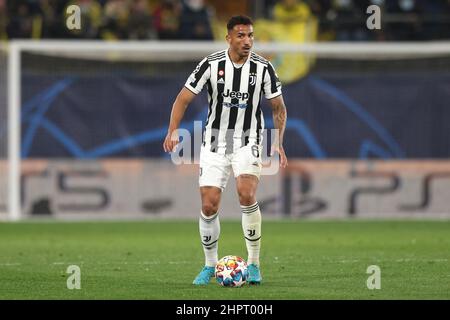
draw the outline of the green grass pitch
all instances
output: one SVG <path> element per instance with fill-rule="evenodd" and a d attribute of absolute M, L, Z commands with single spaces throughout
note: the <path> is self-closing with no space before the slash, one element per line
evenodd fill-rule
<path fill-rule="evenodd" d="M 203 254 L 198 233 L 198 221 L 92 222 L 28 222 L 0 224 L 0 299 L 226 299 L 393 299 L 450 299 L 450 221 L 306 221 L 302 220 L 264 221 L 261 260 L 263 284 L 259 286 L 245 286 L 241 288 L 223 288 L 213 281 L 207 287 L 196 287 L 190 283 L 203 265 Z M 234 254 L 247 258 L 240 221 L 222 221 L 219 256 Z M 81 270 L 81 290 L 68 290 L 66 283 L 69 276 L 66 272 L 69 265 L 78 265 Z M 369 265 L 378 265 L 381 270 L 381 289 L 369 290 L 366 283 L 369 276 L 366 272 Z"/>

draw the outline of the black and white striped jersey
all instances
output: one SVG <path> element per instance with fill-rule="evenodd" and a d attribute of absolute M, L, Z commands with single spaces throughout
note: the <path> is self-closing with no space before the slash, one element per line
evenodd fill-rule
<path fill-rule="evenodd" d="M 227 50 L 222 50 L 206 57 L 199 63 L 186 82 L 185 87 L 197 95 L 206 84 L 208 92 L 208 99 L 209 105 L 208 114 L 203 134 L 203 146 L 221 154 L 228 154 L 250 143 L 260 145 L 262 141 L 262 134 L 264 127 L 264 119 L 260 103 L 262 93 L 269 100 L 282 94 L 281 89 L 281 84 L 271 63 L 262 57 L 252 52 L 244 64 L 237 67 L 231 60 Z"/>

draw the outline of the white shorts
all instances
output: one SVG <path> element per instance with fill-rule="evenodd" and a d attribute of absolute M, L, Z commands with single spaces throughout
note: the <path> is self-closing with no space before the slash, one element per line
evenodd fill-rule
<path fill-rule="evenodd" d="M 227 184 L 230 174 L 232 168 L 235 178 L 243 174 L 255 175 L 259 180 L 262 168 L 262 163 L 261 159 L 262 155 L 262 147 L 257 145 L 248 144 L 231 154 L 220 154 L 210 151 L 209 148 L 201 147 L 200 155 L 199 182 L 200 187 L 207 186 L 215 186 L 219 188 L 223 191 Z"/>

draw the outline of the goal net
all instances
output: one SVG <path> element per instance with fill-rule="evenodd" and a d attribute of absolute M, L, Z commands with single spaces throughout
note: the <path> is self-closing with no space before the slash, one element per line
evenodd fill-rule
<path fill-rule="evenodd" d="M 198 216 L 198 167 L 194 165 L 176 165 L 162 149 L 173 101 L 189 75 L 204 56 L 227 47 L 225 42 L 182 42 L 12 41 L 6 50 L 0 50 L 0 212 L 7 213 L 12 220 L 30 217 L 93 218 L 174 218 Z M 450 42 L 431 42 L 427 43 L 343 43 L 289 44 L 257 43 L 254 51 L 271 60 L 283 85 L 283 94 L 288 110 L 288 124 L 285 136 L 285 148 L 291 162 L 289 169 L 265 175 L 259 189 L 259 200 L 268 216 L 306 216 L 337 217 L 368 213 L 382 217 L 394 212 L 398 216 L 428 212 L 446 216 L 449 181 L 450 132 L 448 103 L 450 78 Z M 198 139 L 208 114 L 208 100 L 204 91 L 187 109 L 181 127 L 191 134 L 191 164 L 195 164 L 200 146 Z M 234 182 L 231 178 L 222 203 L 224 217 L 238 217 L 240 212 L 234 190 Z M 263 110 L 267 128 L 274 128 L 270 109 L 264 101 Z M 405 172 L 402 160 L 413 164 Z M 438 182 L 425 182 L 433 177 L 438 174 Z"/>

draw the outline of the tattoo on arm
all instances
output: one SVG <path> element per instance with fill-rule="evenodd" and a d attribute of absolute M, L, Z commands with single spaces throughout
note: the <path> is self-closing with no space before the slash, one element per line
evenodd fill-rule
<path fill-rule="evenodd" d="M 284 133 L 286 125 L 287 115 L 287 113 L 285 105 L 283 101 L 281 100 L 282 101 L 272 104 L 273 116 L 273 118 L 275 129 L 278 129 L 278 140 L 280 147 L 283 143 Z"/>

